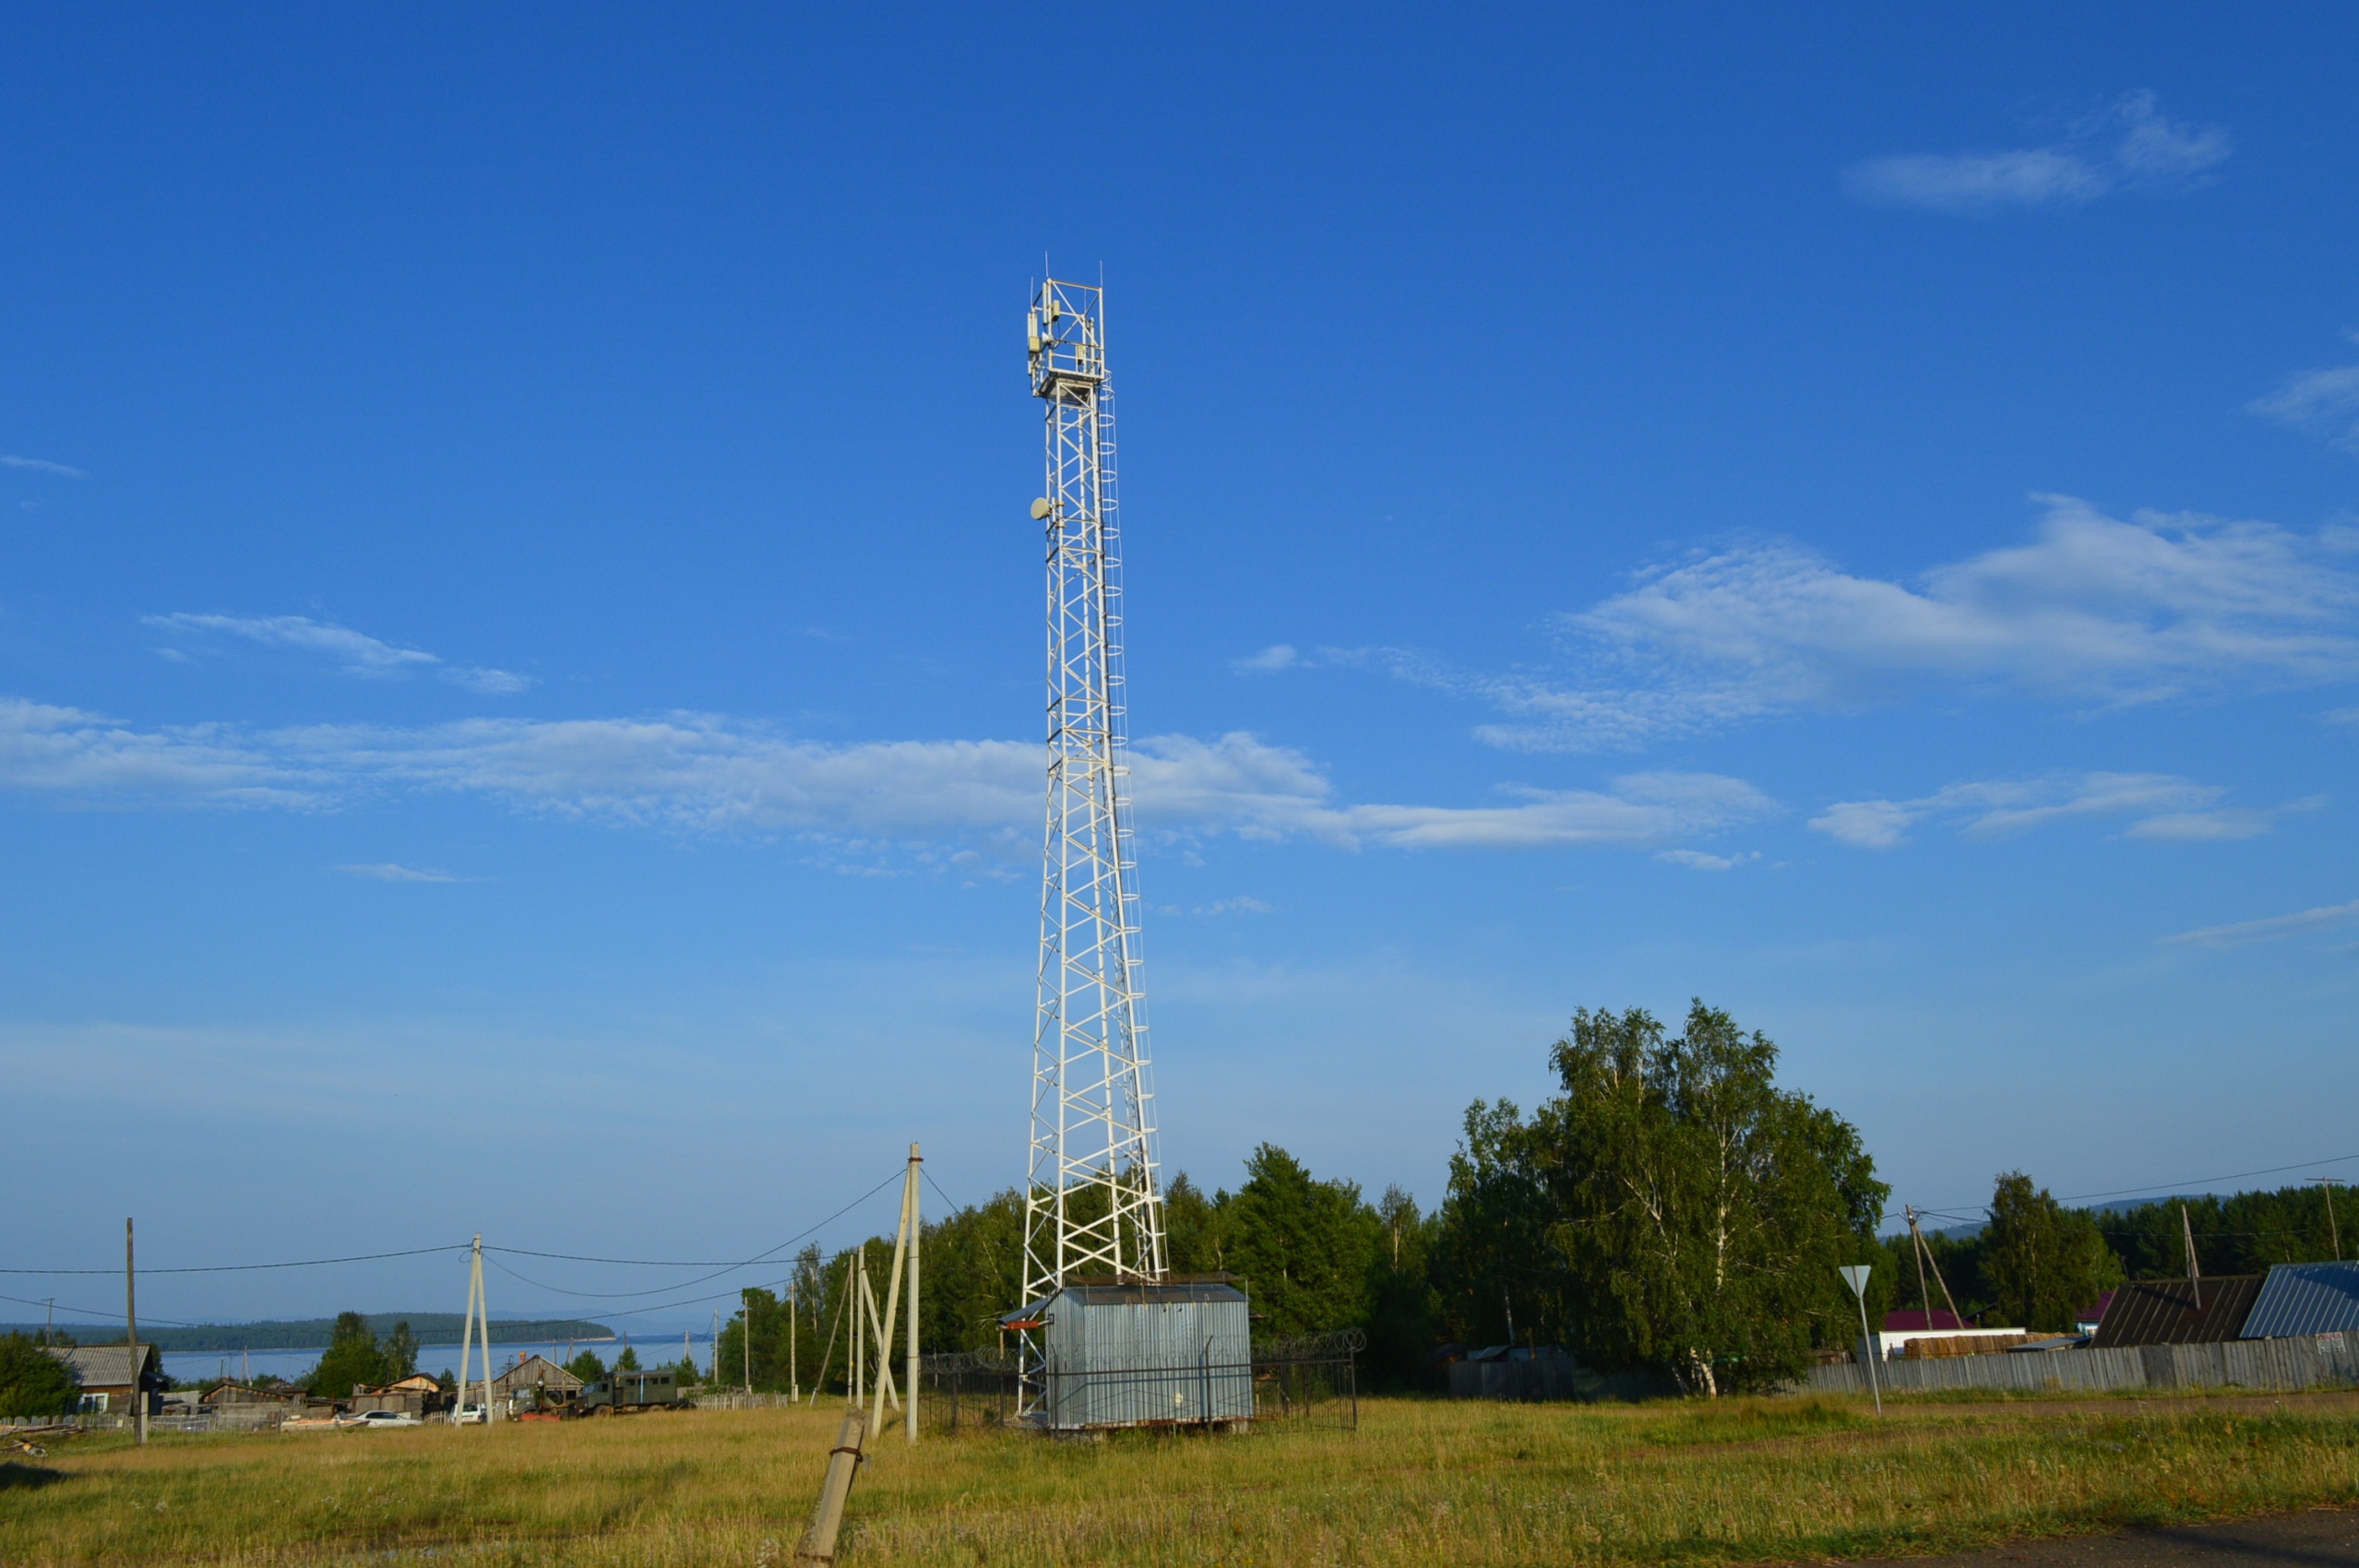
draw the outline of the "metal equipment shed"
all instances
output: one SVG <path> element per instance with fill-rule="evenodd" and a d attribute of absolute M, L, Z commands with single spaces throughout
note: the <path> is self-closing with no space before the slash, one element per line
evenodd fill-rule
<path fill-rule="evenodd" d="M 2242 1330 L 2242 1338 L 2282 1337 L 2359 1330 L 2359 1262 L 2273 1265 Z"/>
<path fill-rule="evenodd" d="M 1040 1345 L 1038 1407 L 1043 1426 L 1058 1431 L 1143 1425 L 1241 1423 L 1254 1417 L 1252 1350 L 1246 1296 L 1223 1278 L 1156 1282 L 1077 1281 L 1007 1316 L 1009 1326 L 1033 1326 Z"/>

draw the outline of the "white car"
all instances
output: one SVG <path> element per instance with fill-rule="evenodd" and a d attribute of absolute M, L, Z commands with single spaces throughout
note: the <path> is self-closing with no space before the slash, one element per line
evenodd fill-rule
<path fill-rule="evenodd" d="M 467 1404 L 451 1412 L 448 1418 L 455 1424 L 484 1424 L 487 1419 L 484 1408 L 478 1404 Z"/>
<path fill-rule="evenodd" d="M 348 1424 L 351 1426 L 369 1429 L 378 1429 L 397 1427 L 416 1427 L 422 1424 L 416 1416 L 401 1411 L 379 1409 L 363 1413 Z"/>

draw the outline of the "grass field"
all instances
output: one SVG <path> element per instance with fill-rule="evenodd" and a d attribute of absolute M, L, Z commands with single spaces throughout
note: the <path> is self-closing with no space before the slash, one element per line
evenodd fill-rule
<path fill-rule="evenodd" d="M 1359 1431 L 1261 1430 L 1243 1438 L 1134 1435 L 1091 1444 L 978 1431 L 906 1449 L 896 1430 L 878 1444 L 852 1495 L 843 1561 L 857 1564 L 1335 1564 L 1732 1562 L 1918 1552 L 2018 1537 L 2359 1501 L 2359 1401 L 2348 1396 L 2220 1400 L 1895 1404 L 1880 1421 L 1865 1405 L 1815 1398 L 1591 1408 L 1365 1400 Z M 836 1412 L 757 1410 L 682 1413 L 554 1425 L 260 1436 L 161 1437 L 142 1451 L 112 1435 L 81 1440 L 0 1470 L 0 1561 L 12 1565 L 94 1562 L 605 1564 L 789 1563 L 817 1485 Z"/>

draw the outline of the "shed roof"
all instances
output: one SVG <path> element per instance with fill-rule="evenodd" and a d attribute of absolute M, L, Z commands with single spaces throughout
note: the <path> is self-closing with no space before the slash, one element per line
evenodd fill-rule
<path fill-rule="evenodd" d="M 130 1347 L 124 1345 L 77 1347 L 49 1347 L 50 1353 L 71 1365 L 84 1388 L 129 1388 L 134 1378 Z M 153 1344 L 139 1345 L 139 1365 L 147 1382 L 154 1384 L 162 1378 Z"/>
<path fill-rule="evenodd" d="M 1002 1316 L 1003 1325 L 1036 1324 L 1054 1303 L 1062 1301 L 1085 1308 L 1096 1306 L 1228 1302 L 1245 1303 L 1245 1294 L 1228 1281 L 1232 1276 L 1172 1277 L 1160 1281 L 1117 1281 L 1111 1279 L 1070 1282 L 1061 1289 Z"/>
<path fill-rule="evenodd" d="M 2240 1336 L 2248 1338 L 2281 1337 L 2359 1329 L 2359 1263 L 2281 1264 L 2271 1267 Z"/>
<path fill-rule="evenodd" d="M 2237 1276 L 2201 1279 L 2199 1310 L 2186 1279 L 2135 1281 L 2120 1287 L 2108 1306 L 2091 1342 L 2095 1348 L 2105 1348 L 2156 1344 L 2209 1343 L 2238 1338 L 2263 1285 L 2261 1276 Z"/>
<path fill-rule="evenodd" d="M 529 1386 L 536 1386 L 566 1392 L 578 1391 L 584 1386 L 582 1380 L 549 1358 L 534 1353 L 524 1358 L 514 1366 L 493 1379 L 494 1386 L 506 1393 Z"/>

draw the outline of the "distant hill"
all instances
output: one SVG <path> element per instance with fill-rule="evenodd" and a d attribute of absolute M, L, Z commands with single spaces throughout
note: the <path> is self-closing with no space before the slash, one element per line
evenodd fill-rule
<path fill-rule="evenodd" d="M 141 1325 L 140 1339 L 169 1353 L 322 1349 L 330 1342 L 332 1318 L 182 1326 Z M 584 1320 L 492 1319 L 488 1330 L 494 1344 L 579 1340 L 610 1340 L 617 1336 L 613 1327 Z M 405 1320 L 421 1344 L 459 1343 L 464 1321 L 461 1313 L 375 1313 L 366 1315 L 371 1330 L 382 1338 Z M 60 1324 L 60 1328 L 82 1344 L 120 1343 L 125 1336 L 119 1324 L 102 1328 L 86 1324 Z M 40 1333 L 42 1324 L 0 1324 L 0 1332 Z"/>

